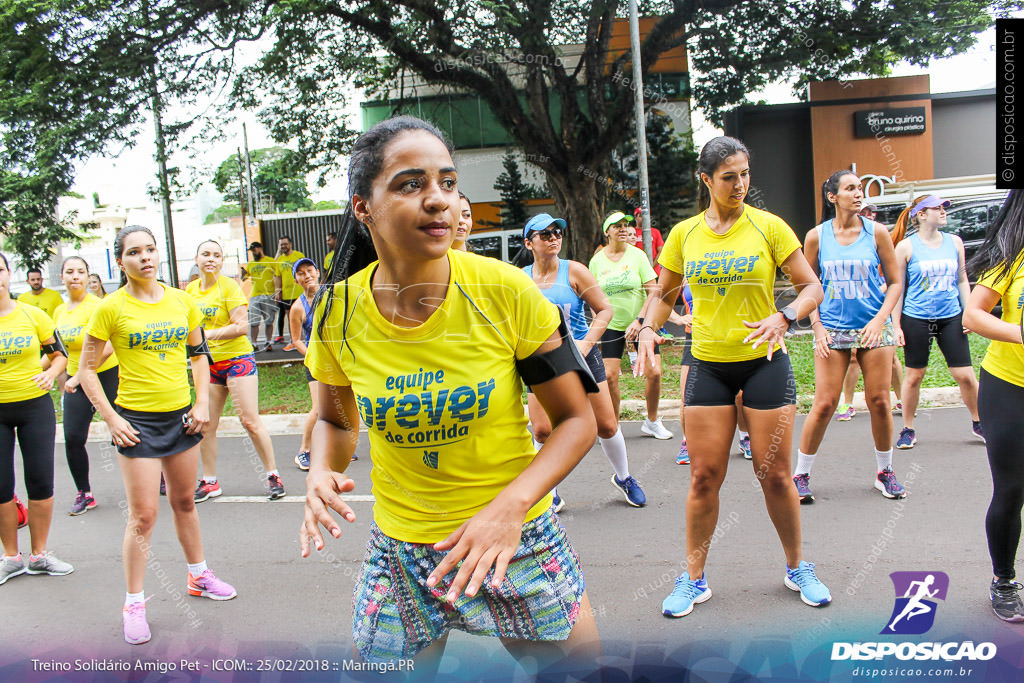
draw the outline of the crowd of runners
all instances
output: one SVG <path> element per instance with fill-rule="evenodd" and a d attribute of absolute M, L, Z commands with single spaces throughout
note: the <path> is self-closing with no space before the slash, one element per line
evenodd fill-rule
<path fill-rule="evenodd" d="M 893 448 L 913 448 L 918 439 L 914 416 L 933 337 L 957 383 L 975 434 L 987 447 L 994 490 L 985 525 L 993 568 L 990 599 L 997 617 L 1024 622 L 1024 610 L 1014 569 L 1024 494 L 1024 459 L 1017 436 L 1024 411 L 1024 194 L 1011 192 L 977 256 L 967 262 L 961 239 L 943 231 L 949 202 L 931 194 L 916 198 L 891 229 L 875 221 L 856 173 L 840 169 L 822 182 L 822 220 L 801 240 L 781 218 L 745 202 L 751 180 L 750 154 L 740 140 L 721 136 L 704 145 L 699 158 L 699 211 L 657 242 L 654 264 L 639 247 L 636 217 L 613 210 L 601 222 L 606 240 L 587 265 L 560 257 L 565 219 L 536 214 L 522 227 L 522 243 L 532 262 L 524 270 L 471 253 L 472 204 L 459 190 L 451 146 L 434 126 L 414 117 L 397 117 L 377 124 L 356 140 L 349 163 L 350 203 L 343 230 L 330 236 L 323 270 L 283 238 L 273 259 L 254 241 L 247 269 L 252 295 L 223 273 L 222 245 L 207 240 L 197 246 L 195 276 L 183 292 L 160 282 L 157 241 L 144 226 L 123 227 L 113 247 L 123 286 L 107 294 L 81 257 L 69 256 L 60 267 L 66 301 L 29 272 L 30 293 L 12 297 L 8 259 L 0 254 L 0 585 L 22 573 L 60 575 L 74 571 L 46 545 L 54 507 L 54 386 L 60 386 L 66 459 L 77 491 L 68 512 L 77 516 L 98 505 L 89 478 L 88 430 L 95 412 L 105 421 L 117 451 L 129 513 L 123 543 L 126 597 L 122 612 L 125 641 L 149 641 L 143 580 L 161 493 L 168 498 L 185 560 L 189 594 L 220 600 L 235 598 L 235 589 L 212 573 L 204 555 L 196 504 L 218 495 L 216 426 L 229 396 L 264 466 L 268 498 L 285 496 L 284 481 L 259 410 L 256 353 L 281 342 L 287 321 L 291 346 L 303 356 L 311 403 L 295 464 L 308 475 L 300 543 L 304 557 L 355 518 L 344 497 L 355 484 L 346 473 L 364 423 L 373 457 L 374 516 L 353 602 L 353 639 L 368 662 L 417 656 L 418 670 L 437 662 L 450 629 L 499 637 L 514 657 L 537 660 L 598 651 L 600 645 L 579 559 L 556 515 L 565 504 L 556 489 L 597 440 L 613 471 L 611 483 L 631 507 L 644 508 L 648 497 L 632 474 L 619 420 L 622 359 L 643 380 L 648 411 L 640 431 L 657 439 L 675 439 L 658 416 L 667 321 L 684 328 L 679 464 L 690 467 L 685 510 L 685 570 L 660 608 L 669 617 L 683 617 L 712 596 L 706 565 L 735 434 L 758 479 L 786 561 L 779 578 L 809 606 L 824 607 L 833 597 L 803 552 L 799 504 L 814 503 L 810 475 L 829 423 L 854 417 L 849 393 L 861 372 L 873 443 L 871 484 L 888 500 L 907 496 L 893 465 Z M 786 341 L 803 320 L 813 334 L 816 392 L 792 459 L 797 391 Z M 967 332 L 993 339 L 976 379 Z M 22 455 L 28 511 L 15 496 L 15 438 Z M 895 438 L 890 388 L 897 388 L 904 427 Z M 777 302 L 776 271 L 787 277 L 796 298 Z M 17 528 L 27 519 L 31 552 L 22 555 Z M 827 458 L 815 473 L 827 487 Z M 904 348 L 905 374 L 895 355 Z"/>

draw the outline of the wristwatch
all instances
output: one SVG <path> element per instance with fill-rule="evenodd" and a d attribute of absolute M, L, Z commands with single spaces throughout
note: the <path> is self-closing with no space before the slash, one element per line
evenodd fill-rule
<path fill-rule="evenodd" d="M 797 313 L 795 309 L 790 306 L 786 306 L 778 311 L 784 316 L 790 329 L 793 325 L 797 320 Z"/>

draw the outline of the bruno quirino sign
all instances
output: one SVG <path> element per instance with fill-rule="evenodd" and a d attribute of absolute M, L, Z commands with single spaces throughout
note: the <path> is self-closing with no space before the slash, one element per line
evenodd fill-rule
<path fill-rule="evenodd" d="M 913 135 L 926 133 L 926 116 L 925 107 L 909 107 L 896 109 L 870 110 L 854 112 L 855 137 L 867 137 Z"/>

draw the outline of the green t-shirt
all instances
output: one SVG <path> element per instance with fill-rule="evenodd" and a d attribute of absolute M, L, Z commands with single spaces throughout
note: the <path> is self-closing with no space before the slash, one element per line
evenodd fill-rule
<path fill-rule="evenodd" d="M 624 331 L 639 315 L 647 296 L 644 284 L 658 278 L 645 253 L 635 247 L 627 246 L 626 251 L 618 261 L 614 262 L 607 257 L 606 249 L 599 252 L 590 261 L 589 268 L 608 297 L 613 309 L 613 317 L 608 326 L 610 330 Z"/>

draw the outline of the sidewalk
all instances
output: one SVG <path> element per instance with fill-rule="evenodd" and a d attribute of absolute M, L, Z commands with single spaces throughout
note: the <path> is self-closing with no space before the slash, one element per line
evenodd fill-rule
<path fill-rule="evenodd" d="M 272 436 L 301 434 L 306 414 L 270 414 L 261 416 L 265 425 Z M 920 407 L 930 408 L 956 406 L 962 405 L 958 388 L 954 386 L 934 388 L 922 388 L 920 392 Z M 217 432 L 219 436 L 244 436 L 246 433 L 237 416 L 226 416 L 221 418 Z M 661 399 L 659 406 L 658 416 L 669 419 L 678 419 L 680 399 Z M 106 424 L 102 422 L 93 422 L 90 427 L 89 442 L 110 442 L 110 437 Z M 645 401 L 640 400 L 623 400 L 620 409 L 642 413 L 646 411 Z M 861 412 L 867 410 L 862 392 L 857 392 L 854 397 L 853 407 Z M 55 442 L 63 443 L 63 430 L 58 426 Z M 365 426 L 360 423 L 360 431 L 366 432 Z"/>

